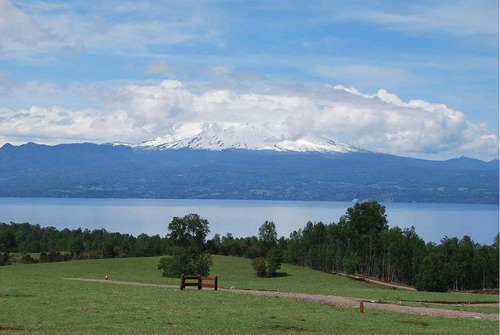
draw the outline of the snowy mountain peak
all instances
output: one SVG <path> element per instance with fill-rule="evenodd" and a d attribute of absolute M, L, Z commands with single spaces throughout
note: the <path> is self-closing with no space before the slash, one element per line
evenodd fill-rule
<path fill-rule="evenodd" d="M 325 136 L 316 134 L 310 134 L 295 136 L 293 138 L 286 136 L 281 128 L 276 126 L 257 126 L 246 124 L 232 124 L 204 123 L 202 124 L 187 124 L 180 127 L 171 135 L 143 142 L 133 147 L 148 149 L 179 149 L 183 148 L 213 150 L 236 149 L 259 150 L 289 151 L 302 152 L 319 152 L 342 153 L 355 152 L 360 150 L 347 144 L 339 143 Z"/>

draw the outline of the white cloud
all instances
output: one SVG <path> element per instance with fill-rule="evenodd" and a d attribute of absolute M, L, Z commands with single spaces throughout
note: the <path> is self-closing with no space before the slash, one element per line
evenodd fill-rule
<path fill-rule="evenodd" d="M 498 157 L 498 152 L 499 144 L 498 137 L 494 134 L 490 132 L 486 124 L 474 124 L 467 122 L 468 126 L 464 132 L 464 140 L 461 144 L 459 149 L 466 155 L 470 155 L 471 153 L 484 151 L 485 155 L 492 157 Z"/>
<path fill-rule="evenodd" d="M 146 71 L 148 73 L 158 74 L 167 75 L 173 73 L 173 67 L 167 64 L 165 60 L 162 59 L 148 65 L 147 64 Z"/>
<path fill-rule="evenodd" d="M 346 82 L 352 85 L 375 89 L 378 87 L 396 87 L 401 89 L 405 88 L 418 86 L 426 83 L 430 80 L 419 74 L 419 65 L 413 63 L 407 58 L 404 63 L 393 60 L 390 64 L 377 62 L 372 59 L 350 59 L 350 60 L 339 58 L 341 59 L 325 59 L 315 63 L 320 65 L 311 70 L 314 75 L 323 77 L 335 82 Z"/>
<path fill-rule="evenodd" d="M 42 42 L 52 37 L 34 20 L 28 15 L 16 7 L 8 0 L 0 0 L 0 50 L 3 53 L 11 51 L 18 51 L 27 49 L 31 50 L 36 47 Z"/>
<path fill-rule="evenodd" d="M 28 109 L 23 109 L 16 111 L 4 108 L 0 109 L 0 131 L 7 142 L 22 143 L 30 141 L 36 141 L 50 144 L 64 142 L 106 142 L 115 138 L 134 138 L 145 130 L 135 128 L 132 121 L 124 111 L 117 111 L 109 113 L 88 109 L 76 111 L 71 111 L 56 107 L 48 109 L 34 106 Z"/>
<path fill-rule="evenodd" d="M 386 153 L 426 158 L 446 158 L 464 155 L 485 159 L 490 159 L 498 155 L 498 137 L 484 124 L 475 124 L 468 121 L 464 113 L 452 109 L 442 104 L 434 104 L 420 100 L 403 101 L 395 95 L 382 90 L 374 94 L 366 94 L 352 88 L 326 86 L 297 93 L 293 91 L 274 93 L 235 92 L 230 89 L 208 90 L 201 93 L 193 93 L 180 81 L 169 80 L 156 84 L 139 84 L 107 89 L 101 108 L 92 108 L 73 110 L 56 107 L 49 108 L 37 107 L 15 110 L 6 108 L 0 109 L 0 132 L 6 139 L 37 138 L 49 143 L 65 140 L 105 142 L 112 141 L 137 142 L 171 134 L 180 127 L 187 124 L 208 122 L 217 123 L 248 124 L 280 130 L 283 140 L 293 140 L 299 136 L 310 133 L 323 133 L 335 139 L 357 146 Z"/>
<path fill-rule="evenodd" d="M 386 8 L 382 9 L 373 8 L 362 10 L 358 13 L 353 13 L 354 18 L 382 25 L 390 29 L 416 34 L 426 34 L 445 33 L 451 35 L 470 39 L 473 36 L 483 36 L 479 39 L 472 39 L 471 42 L 475 43 L 479 42 L 483 43 L 485 42 L 498 45 L 498 2 L 486 0 L 476 1 L 461 0 L 457 1 L 437 2 L 432 1 L 428 2 L 416 3 L 409 5 L 403 5 L 399 11 L 390 10 Z"/>
<path fill-rule="evenodd" d="M 221 66 L 217 66 L 211 67 L 208 72 L 214 75 L 225 75 L 233 73 L 234 71 L 233 67 L 229 65 L 219 65 Z"/>
<path fill-rule="evenodd" d="M 51 54 L 56 50 L 67 50 L 78 53 L 87 51 L 96 54 L 130 55 L 150 52 L 151 47 L 165 46 L 196 41 L 211 44 L 220 44 L 219 33 L 210 12 L 199 9 L 203 4 L 187 4 L 182 1 L 166 5 L 157 2 L 140 4 L 124 4 L 120 2 L 111 2 L 101 5 L 71 3 L 63 5 L 56 5 L 18 2 L 15 6 L 11 0 L 0 0 L 0 50 L 3 51 L 0 58 L 32 58 L 45 54 Z M 198 15 L 199 11 L 206 15 Z"/>

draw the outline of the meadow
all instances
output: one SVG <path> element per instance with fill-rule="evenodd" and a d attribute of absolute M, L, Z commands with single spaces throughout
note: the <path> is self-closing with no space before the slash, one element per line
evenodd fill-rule
<path fill-rule="evenodd" d="M 179 280 L 172 278 L 163 278 L 156 268 L 159 257 L 145 258 L 123 258 L 6 266 L 0 268 L 0 332 L 16 334 L 166 334 L 184 334 L 202 331 L 206 334 L 277 334 L 281 333 L 292 334 L 459 334 L 498 334 L 498 322 L 478 320 L 441 318 L 365 309 L 363 315 L 353 308 L 329 306 L 324 304 L 304 301 L 236 294 L 228 291 L 190 290 L 181 291 L 176 287 L 155 287 L 120 285 L 109 283 L 73 281 L 64 278 L 87 278 L 102 279 L 106 276 L 113 280 L 158 284 L 178 285 Z M 291 265 L 284 265 L 281 271 L 284 275 L 274 278 L 258 278 L 251 269 L 249 260 L 234 257 L 214 256 L 214 263 L 211 269 L 211 275 L 218 275 L 221 288 L 256 289 L 347 296 L 392 302 L 399 301 L 405 304 L 424 306 L 432 302 L 498 302 L 498 295 L 490 295 L 466 293 L 433 293 L 395 290 Z M 498 309 L 493 307 L 472 307 L 474 310 L 485 313 L 498 313 Z"/>

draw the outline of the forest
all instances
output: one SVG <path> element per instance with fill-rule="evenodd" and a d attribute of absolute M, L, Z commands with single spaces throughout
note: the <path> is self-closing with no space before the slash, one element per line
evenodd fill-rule
<path fill-rule="evenodd" d="M 227 255 L 255 259 L 271 254 L 280 261 L 330 273 L 344 273 L 370 277 L 412 286 L 425 291 L 473 290 L 499 288 L 499 234 L 492 238 L 492 245 L 482 245 L 474 242 L 469 236 L 458 237 L 443 237 L 439 244 L 425 242 L 413 229 L 389 228 L 384 206 L 375 201 L 354 204 L 336 223 L 308 222 L 303 229 L 292 232 L 288 238 L 277 238 L 274 222 L 264 222 L 256 236 L 236 238 L 229 232 L 224 237 L 216 234 L 210 240 L 196 239 L 200 247 L 207 254 Z M 15 255 L 20 255 L 20 263 L 50 262 L 74 259 L 159 256 L 175 254 L 177 233 L 172 231 L 164 236 L 140 234 L 136 237 L 129 234 L 113 233 L 105 230 L 67 229 L 59 230 L 53 227 L 43 227 L 26 223 L 0 223 L 0 265 L 11 264 Z M 205 222 L 204 237 L 209 231 L 207 221 L 196 214 L 188 214 L 184 218 Z M 182 218 L 174 217 L 171 223 L 182 222 Z"/>

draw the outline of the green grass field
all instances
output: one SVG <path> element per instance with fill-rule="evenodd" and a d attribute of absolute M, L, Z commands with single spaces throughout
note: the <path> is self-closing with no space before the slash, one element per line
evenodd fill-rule
<path fill-rule="evenodd" d="M 0 268 L 0 333 L 25 334 L 185 334 L 197 332 L 208 334 L 261 334 L 265 333 L 304 334 L 498 334 L 498 323 L 489 321 L 436 318 L 366 309 L 362 315 L 354 308 L 332 307 L 324 304 L 276 298 L 234 294 L 230 292 L 204 290 L 200 291 L 120 285 L 103 283 L 71 281 L 62 278 L 90 278 L 103 279 L 107 274 L 110 279 L 160 284 L 178 284 L 178 280 L 162 278 L 156 267 L 159 257 L 149 258 L 137 258 L 76 261 L 57 263 L 5 266 Z M 389 301 L 401 300 L 410 304 L 420 301 L 498 301 L 498 296 L 454 293 L 438 294 L 433 293 L 397 291 L 299 267 L 284 265 L 282 271 L 288 275 L 275 278 L 256 278 L 248 260 L 231 257 L 216 256 L 210 274 L 219 276 L 220 287 L 234 287 L 242 289 L 261 289 L 348 296 Z"/>

